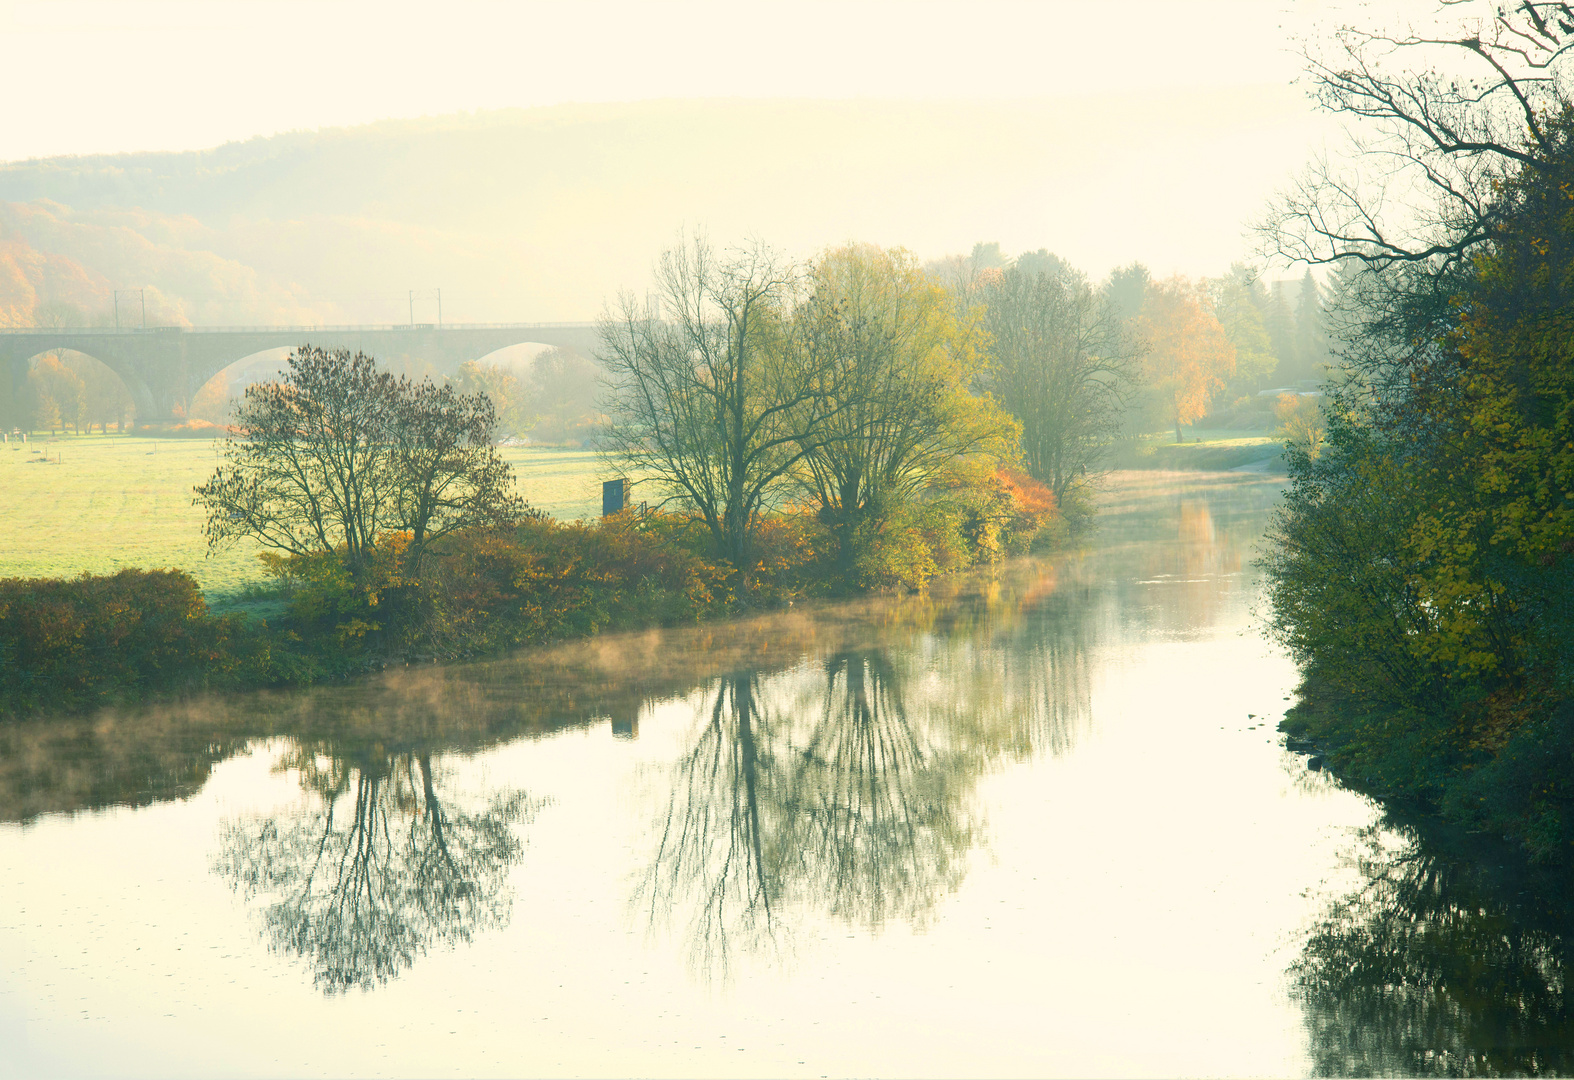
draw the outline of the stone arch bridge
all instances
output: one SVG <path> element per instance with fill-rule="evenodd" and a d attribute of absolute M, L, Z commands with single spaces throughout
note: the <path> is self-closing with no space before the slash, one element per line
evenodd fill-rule
<path fill-rule="evenodd" d="M 119 375 L 132 394 L 140 421 L 170 420 L 213 375 L 237 361 L 266 350 L 307 345 L 363 351 L 381 358 L 410 357 L 423 359 L 447 371 L 508 346 L 531 343 L 574 348 L 589 355 L 598 341 L 594 323 L 520 323 L 510 324 L 195 327 L 111 328 L 33 328 L 0 330 L 0 376 L 19 389 L 33 357 L 58 350 L 73 350 L 97 359 Z"/>

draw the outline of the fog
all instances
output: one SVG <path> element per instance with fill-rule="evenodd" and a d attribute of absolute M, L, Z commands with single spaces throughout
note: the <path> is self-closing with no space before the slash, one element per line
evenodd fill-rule
<path fill-rule="evenodd" d="M 1096 277 L 1137 259 L 1159 274 L 1215 275 L 1254 253 L 1247 229 L 1270 196 L 1329 134 L 1293 78 L 1292 21 L 1265 5 L 1213 3 L 1178 18 L 1163 7 L 1124 8 L 1121 28 L 1078 5 L 983 5 L 964 27 L 924 4 L 901 8 L 913 24 L 891 31 L 879 5 L 724 18 L 704 5 L 663 6 L 660 20 L 616 4 L 569 16 L 560 8 L 461 5 L 451 18 L 354 7 L 224 10 L 192 5 L 11 5 L 0 17 L 19 62 L 4 78 L 35 103 L 0 142 L 0 305 L 0 324 L 110 320 L 115 290 L 142 289 L 150 324 L 197 325 L 431 322 L 442 321 L 586 321 L 619 289 L 645 289 L 653 257 L 682 230 L 703 230 L 721 245 L 754 237 L 799 257 L 851 239 L 908 248 L 928 260 L 994 240 L 1009 255 L 1045 247 Z M 84 62 L 46 75 L 35 53 L 70 43 Z M 187 81 L 172 86 L 169 64 L 185 65 Z"/>

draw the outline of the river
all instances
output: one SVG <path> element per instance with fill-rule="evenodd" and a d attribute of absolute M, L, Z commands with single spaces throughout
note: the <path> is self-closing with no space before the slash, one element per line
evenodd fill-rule
<path fill-rule="evenodd" d="M 192 702 L 0 728 L 0 1075 L 227 1075 L 1081 1076 L 1542 1072 L 1574 1069 L 1562 987 L 1568 920 L 1541 880 L 1498 854 L 1395 820 L 1285 749 L 1276 726 L 1297 682 L 1293 665 L 1259 632 L 1254 555 L 1280 487 L 1261 475 L 1116 475 L 1088 548 L 943 583 L 927 596 L 801 606 L 728 624 L 604 638 L 483 663 L 405 669 L 350 686 Z"/>

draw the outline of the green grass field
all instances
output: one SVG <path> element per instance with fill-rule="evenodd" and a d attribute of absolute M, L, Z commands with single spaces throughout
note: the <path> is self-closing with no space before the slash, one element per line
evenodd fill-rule
<path fill-rule="evenodd" d="M 204 514 L 191 504 L 191 488 L 207 479 L 217 462 L 217 445 L 209 440 L 158 440 L 134 436 L 95 435 L 12 441 L 0 447 L 0 577 L 52 577 L 111 572 L 122 567 L 175 567 L 191 572 L 215 606 L 232 605 L 249 586 L 263 580 L 255 545 L 244 545 L 207 559 L 201 529 Z M 594 451 L 505 447 L 502 455 L 514 466 L 523 495 L 532 504 L 563 520 L 599 515 L 602 471 Z"/>
<path fill-rule="evenodd" d="M 1225 471 L 1245 467 L 1255 469 L 1282 470 L 1283 440 L 1269 433 L 1242 432 L 1237 430 L 1190 428 L 1185 431 L 1186 442 L 1177 444 L 1169 432 L 1151 434 L 1122 446 L 1113 457 L 1112 464 L 1119 468 L 1134 469 L 1196 471 Z"/>
<path fill-rule="evenodd" d="M 264 581 L 255 545 L 242 545 L 208 559 L 201 533 L 202 512 L 191 504 L 191 489 L 210 475 L 217 461 L 217 444 L 208 440 L 95 435 L 13 441 L 0 447 L 0 577 L 52 577 L 111 572 L 123 567 L 175 567 L 191 572 L 216 607 L 238 603 L 247 587 Z M 600 483 L 606 473 L 594 451 L 511 446 L 501 452 L 515 470 L 523 496 L 533 505 L 563 520 L 600 515 Z M 1179 446 L 1155 436 L 1131 448 L 1118 465 L 1143 469 L 1218 470 L 1277 462 L 1280 444 L 1269 436 L 1196 430 Z"/>

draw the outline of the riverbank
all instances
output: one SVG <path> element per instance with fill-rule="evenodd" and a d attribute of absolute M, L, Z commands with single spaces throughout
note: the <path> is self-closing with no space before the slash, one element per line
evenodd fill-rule
<path fill-rule="evenodd" d="M 175 568 L 192 575 L 210 608 L 277 618 L 281 608 L 268 598 L 269 582 L 253 545 L 243 543 L 223 552 L 209 553 L 202 538 L 203 512 L 192 505 L 192 488 L 211 477 L 219 444 L 210 439 L 167 439 L 144 434 L 109 434 L 14 439 L 0 446 L 0 517 L 6 542 L 0 545 L 0 578 L 64 578 L 86 573 L 104 575 L 128 568 Z M 532 506 L 561 521 L 599 517 L 602 468 L 593 450 L 503 446 L 498 453 L 514 470 L 519 492 Z"/>
<path fill-rule="evenodd" d="M 1187 431 L 1185 442 L 1175 443 L 1172 434 L 1163 433 L 1137 438 L 1118 447 L 1112 458 L 1113 467 L 1121 469 L 1212 472 L 1249 471 L 1276 475 L 1284 472 L 1283 439 L 1268 432 L 1242 432 L 1225 429 L 1198 429 Z"/>
<path fill-rule="evenodd" d="M 696 522 L 677 515 L 628 513 L 594 521 L 564 522 L 533 512 L 513 526 L 457 532 L 441 539 L 415 567 L 404 561 L 401 536 L 386 536 L 369 564 L 352 577 L 336 553 L 270 559 L 272 580 L 253 597 L 272 612 L 220 611 L 206 601 L 194 577 L 181 570 L 125 569 L 110 575 L 0 580 L 0 717 L 87 709 L 145 697 L 329 682 L 404 663 L 477 657 L 610 631 L 692 624 L 791 604 L 800 598 L 890 590 L 922 590 L 930 579 L 1065 541 L 1066 526 L 1047 490 L 1019 474 L 1001 473 L 966 489 L 943 493 L 861 536 L 854 559 L 838 549 L 829 531 L 810 514 L 771 514 L 757 523 L 752 560 L 740 568 L 712 558 Z"/>
<path fill-rule="evenodd" d="M 1574 784 L 1564 767 L 1574 743 L 1574 709 L 1569 703 L 1501 693 L 1424 709 L 1358 699 L 1313 674 L 1304 679 L 1279 729 L 1291 738 L 1290 748 L 1310 754 L 1309 762 L 1331 773 L 1341 784 L 1411 815 L 1432 818 L 1447 827 L 1501 839 L 1518 847 L 1534 863 L 1566 867 L 1574 863 Z"/>

